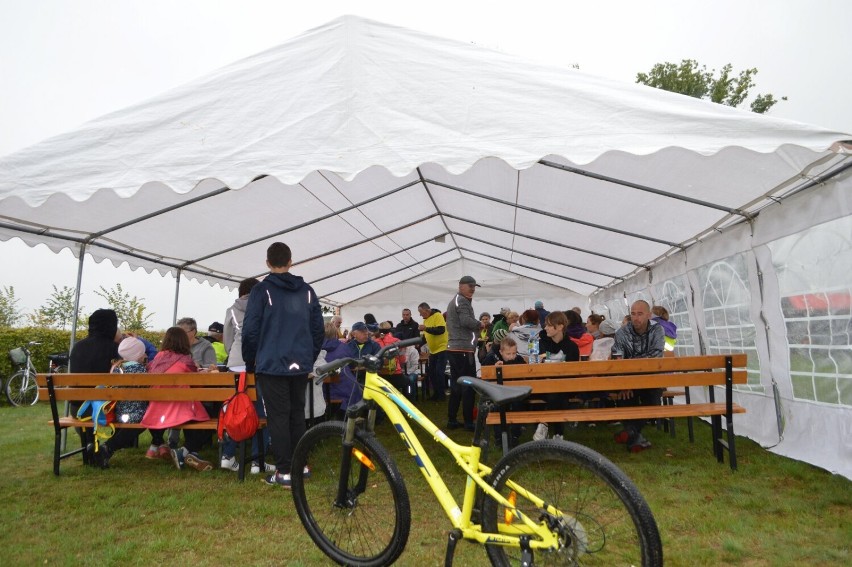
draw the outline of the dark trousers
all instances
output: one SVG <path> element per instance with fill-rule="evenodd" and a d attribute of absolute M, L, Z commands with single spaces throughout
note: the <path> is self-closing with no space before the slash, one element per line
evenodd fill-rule
<path fill-rule="evenodd" d="M 451 375 L 451 390 L 448 408 L 448 422 L 452 423 L 457 421 L 459 405 L 462 404 L 462 413 L 465 425 L 471 426 L 474 422 L 473 417 L 473 412 L 475 393 L 472 388 L 457 383 L 458 378 L 464 376 L 475 377 L 476 371 L 474 352 L 466 352 L 450 351 L 449 360 Z"/>
<path fill-rule="evenodd" d="M 433 400 L 443 400 L 445 397 L 445 392 L 447 385 L 445 374 L 446 370 L 448 356 L 448 352 L 445 350 L 438 353 L 429 355 L 428 364 L 428 382 L 431 388 L 432 392 L 431 396 Z"/>
<path fill-rule="evenodd" d="M 112 452 L 125 448 L 135 447 L 139 436 L 145 430 L 141 429 L 131 429 L 117 428 L 114 434 L 106 443 L 106 444 Z"/>
<path fill-rule="evenodd" d="M 661 403 L 662 389 L 654 388 L 650 389 L 633 390 L 633 397 L 625 400 L 618 400 L 617 405 L 624 407 L 629 407 L 641 405 L 644 406 L 659 406 Z M 646 420 L 627 420 L 624 423 L 626 429 L 637 434 L 641 432 Z"/>
<path fill-rule="evenodd" d="M 267 426 L 269 430 L 271 439 L 271 447 L 277 469 L 282 474 L 289 474 L 291 466 L 293 449 L 306 431 L 305 418 L 305 402 L 307 383 L 307 374 L 284 376 L 257 374 L 256 379 L 263 392 L 263 398 L 267 416 Z"/>

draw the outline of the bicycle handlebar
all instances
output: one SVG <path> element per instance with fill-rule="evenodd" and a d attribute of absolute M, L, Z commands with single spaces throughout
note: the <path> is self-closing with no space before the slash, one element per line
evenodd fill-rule
<path fill-rule="evenodd" d="M 387 356 L 397 356 L 399 349 L 410 346 L 419 346 L 426 343 L 424 337 L 417 337 L 396 342 L 387 345 L 374 355 L 368 355 L 380 361 Z M 330 373 L 346 365 L 354 363 L 357 366 L 363 366 L 365 358 L 356 359 L 354 358 L 341 358 L 316 367 L 315 372 L 317 376 L 317 381 L 320 382 Z"/>

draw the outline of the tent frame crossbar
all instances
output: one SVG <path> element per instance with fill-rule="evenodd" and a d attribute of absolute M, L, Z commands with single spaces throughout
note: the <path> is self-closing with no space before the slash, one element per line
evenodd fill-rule
<path fill-rule="evenodd" d="M 725 212 L 731 215 L 740 216 L 748 219 L 751 215 L 744 211 L 718 204 L 673 193 L 636 183 L 596 173 L 590 171 L 545 160 L 539 160 L 539 164 L 567 172 L 605 182 L 681 201 Z"/>
<path fill-rule="evenodd" d="M 624 280 L 621 277 L 562 262 L 554 259 L 536 255 L 519 249 L 501 245 L 461 232 L 455 232 L 457 236 L 465 238 L 504 250 L 509 252 L 559 265 L 565 267 L 575 269 L 592 274 L 598 275 L 617 280 Z"/>
<path fill-rule="evenodd" d="M 322 299 L 328 296 L 336 294 L 364 284 L 366 282 L 359 282 L 331 292 L 323 294 Z M 380 275 L 373 275 L 369 281 L 380 279 L 394 274 L 404 270 L 410 269 L 410 267 L 403 267 L 403 268 L 390 271 Z M 454 248 L 452 249 L 446 250 L 424 259 L 420 262 L 421 264 L 427 262 L 450 252 L 459 252 Z M 407 278 L 390 285 L 397 285 L 412 278 Z M 416 274 L 411 277 L 415 277 L 421 274 Z"/>
<path fill-rule="evenodd" d="M 381 257 L 371 259 L 361 264 L 349 267 L 337 272 L 317 278 L 311 280 L 311 286 L 315 285 L 319 282 L 344 274 L 348 272 L 362 268 L 405 252 L 434 241 L 434 236 L 427 239 L 393 252 L 387 254 Z M 446 251 L 440 252 L 445 254 Z"/>
<path fill-rule="evenodd" d="M 637 239 L 644 240 L 672 247 L 679 247 L 681 246 L 677 243 L 610 227 L 546 211 L 541 210 L 528 206 L 487 195 L 480 194 L 473 191 L 435 180 L 426 179 L 425 182 L 480 199 L 486 199 L 490 202 L 505 205 L 513 208 L 517 210 L 523 210 L 532 214 L 545 216 L 566 222 L 584 226 Z"/>
<path fill-rule="evenodd" d="M 590 255 L 615 261 L 631 265 L 637 267 L 646 267 L 646 266 L 627 259 L 616 257 L 586 249 L 563 244 L 555 241 L 534 236 L 528 234 L 501 228 L 471 219 L 453 215 L 449 213 L 443 212 L 442 216 L 492 230 L 497 230 L 503 233 L 532 240 L 538 242 L 559 247 L 567 250 L 571 250 L 585 253 Z"/>
<path fill-rule="evenodd" d="M 488 254 L 483 252 L 461 247 L 461 251 L 481 256 L 502 262 L 507 262 L 508 264 L 517 266 L 556 277 L 567 280 L 572 281 L 592 287 L 596 290 L 601 289 L 601 285 L 570 277 L 527 265 L 511 260 Z"/>

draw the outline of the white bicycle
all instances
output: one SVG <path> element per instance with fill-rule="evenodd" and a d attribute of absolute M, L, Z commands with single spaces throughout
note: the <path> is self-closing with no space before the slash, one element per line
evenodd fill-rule
<path fill-rule="evenodd" d="M 40 345 L 40 342 L 31 341 L 27 345 L 10 350 L 9 355 L 12 362 L 18 369 L 6 382 L 3 389 L 8 402 L 15 406 L 27 406 L 36 404 L 39 398 L 36 380 L 37 371 L 33 363 L 29 347 Z M 63 353 L 48 354 L 50 373 L 67 373 L 68 353 Z"/>

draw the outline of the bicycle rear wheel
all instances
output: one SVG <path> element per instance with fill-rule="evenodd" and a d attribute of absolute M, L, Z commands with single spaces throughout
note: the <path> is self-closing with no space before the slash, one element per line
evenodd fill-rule
<path fill-rule="evenodd" d="M 662 565 L 662 547 L 657 526 L 649 507 L 631 480 L 608 459 L 588 448 L 574 443 L 547 440 L 524 444 L 511 451 L 496 464 L 491 475 L 491 485 L 533 521 L 546 521 L 559 535 L 559 549 L 550 551 L 535 551 L 535 565 L 632 565 L 655 566 Z M 487 497 L 483 505 L 482 525 L 485 532 L 497 532 L 500 525 L 521 523 L 511 508 L 500 505 L 493 499 Z M 487 551 L 493 565 L 505 566 L 520 564 L 520 549 L 489 545 Z M 560 510 L 559 517 L 549 514 L 512 490 L 515 483 Z"/>
<path fill-rule="evenodd" d="M 339 483 L 344 422 L 333 421 L 319 424 L 306 432 L 294 451 L 291 473 L 293 498 L 297 512 L 305 528 L 318 547 L 338 564 L 366 566 L 388 565 L 397 559 L 405 548 L 410 528 L 410 505 L 406 487 L 396 465 L 384 447 L 372 436 L 359 431 L 355 435 L 351 469 L 347 484 L 349 493 L 346 504 L 335 504 Z M 306 478 L 304 471 L 305 466 L 310 467 L 310 477 Z"/>
<path fill-rule="evenodd" d="M 38 400 L 38 389 L 35 375 L 26 369 L 22 369 L 11 376 L 7 381 L 5 387 L 5 394 L 8 401 L 15 406 L 21 406 L 34 405 Z"/>

